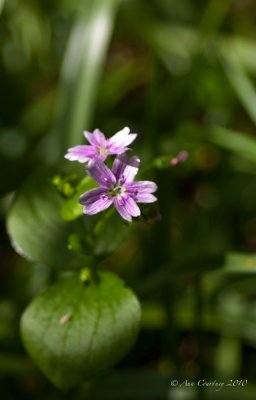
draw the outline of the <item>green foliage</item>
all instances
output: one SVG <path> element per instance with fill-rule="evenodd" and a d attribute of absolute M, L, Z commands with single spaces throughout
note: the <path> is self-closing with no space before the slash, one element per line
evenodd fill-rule
<path fill-rule="evenodd" d="M 1 12 L 5 2 L 5 0 L 1 0 L 0 3 L 0 12 Z"/>
<path fill-rule="evenodd" d="M 61 218 L 65 221 L 71 221 L 79 217 L 83 214 L 83 207 L 79 204 L 78 199 L 80 195 L 89 190 L 94 188 L 96 185 L 94 181 L 90 177 L 86 176 L 81 180 L 77 186 L 72 192 L 70 196 L 62 202 L 61 208 L 60 211 Z"/>
<path fill-rule="evenodd" d="M 224 47 L 222 60 L 226 73 L 231 85 L 233 88 L 248 114 L 251 118 L 255 125 L 256 123 L 256 113 L 254 105 L 256 100 L 256 93 L 254 85 L 245 69 L 238 60 L 237 55 L 227 53 L 225 47 Z"/>
<path fill-rule="evenodd" d="M 113 253 L 121 244 L 128 235 L 132 232 L 132 228 L 131 224 L 128 224 L 121 219 L 117 213 L 117 212 L 112 209 L 110 209 L 105 215 L 97 224 L 95 227 L 95 233 L 94 250 L 96 255 L 104 255 Z"/>
<path fill-rule="evenodd" d="M 123 281 L 115 275 L 108 272 L 101 272 L 95 278 L 85 282 L 77 277 L 66 279 L 47 289 L 35 298 L 25 311 L 22 317 L 21 326 L 23 340 L 26 348 L 34 360 L 54 384 L 63 389 L 68 389 L 82 382 L 93 378 L 102 373 L 122 358 L 130 348 L 137 336 L 140 324 L 140 306 L 133 292 L 125 287 Z"/>
<path fill-rule="evenodd" d="M 226 258 L 226 263 L 225 261 L 223 272 L 233 274 L 237 274 L 241 275 L 246 274 L 255 274 L 256 272 L 256 257 L 254 254 L 246 253 L 239 253 L 233 252 L 228 254 Z"/>
<path fill-rule="evenodd" d="M 1 396 L 5 398 L 30 398 L 62 400 L 64 395 L 48 383 L 24 354 L 19 341 L 19 317 L 27 305 L 22 322 L 24 341 L 30 353 L 45 373 L 59 387 L 78 386 L 71 399 L 142 399 L 175 397 L 202 398 L 255 398 L 255 355 L 256 341 L 255 299 L 256 203 L 255 164 L 256 156 L 255 134 L 256 112 L 255 78 L 256 74 L 255 5 L 254 1 L 136 0 L 70 0 L 0 1 L 1 35 L 0 58 L 0 186 L 1 286 L 3 297 L 0 306 L 0 364 Z M 81 131 L 99 128 L 108 136 L 127 125 L 138 134 L 132 154 L 139 155 L 143 163 L 137 179 L 155 180 L 158 185 L 158 204 L 142 207 L 143 217 L 131 225 L 123 221 L 113 208 L 95 216 L 85 216 L 78 200 L 80 195 L 95 185 L 85 173 L 83 165 L 63 159 L 68 147 L 86 143 Z M 242 393 L 236 388 L 231 391 L 176 392 L 170 386 L 171 377 L 234 379 L 235 374 L 249 380 Z M 142 330 L 134 349 L 114 371 L 108 371 L 126 352 L 135 338 L 138 328 L 139 306 L 131 291 L 113 274 L 100 273 L 100 282 L 94 282 L 94 272 L 107 268 L 121 275 L 138 294 L 143 304 Z M 188 152 L 187 160 L 174 166 L 169 162 L 183 150 Z M 110 305 L 118 317 L 113 325 Z M 76 385 L 92 377 L 88 384 Z M 90 342 L 95 344 L 88 357 Z M 97 317 L 99 303 L 102 316 Z M 47 167 L 54 164 L 54 172 Z M 128 330 L 134 325 L 134 334 Z"/>
<path fill-rule="evenodd" d="M 57 269 L 68 268 L 79 265 L 78 260 L 81 264 L 81 259 L 68 250 L 68 237 L 72 232 L 72 226 L 61 219 L 60 214 L 60 208 L 63 201 L 51 181 L 53 175 L 47 170 L 42 170 L 32 175 L 17 194 L 10 211 L 7 223 L 7 228 L 13 245 L 18 253 L 29 259 L 52 267 Z"/>
<path fill-rule="evenodd" d="M 255 163 L 256 159 L 256 141 L 254 137 L 250 137 L 240 132 L 236 132 L 225 128 L 219 127 L 214 127 L 209 135 L 209 140 L 218 145 L 226 149 L 231 151 L 235 154 L 241 157 L 246 159 L 251 162 Z"/>

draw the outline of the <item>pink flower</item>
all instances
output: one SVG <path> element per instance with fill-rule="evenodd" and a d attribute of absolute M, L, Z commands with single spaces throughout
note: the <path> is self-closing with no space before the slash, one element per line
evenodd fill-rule
<path fill-rule="evenodd" d="M 170 164 L 174 166 L 175 166 L 180 163 L 186 160 L 188 156 L 188 152 L 184 150 L 180 152 L 176 157 L 171 159 Z"/>
<path fill-rule="evenodd" d="M 85 130 L 84 135 L 90 144 L 91 145 L 79 145 L 68 149 L 68 152 L 65 156 L 65 158 L 71 161 L 78 161 L 84 163 L 94 159 L 98 159 L 104 161 L 108 155 L 119 154 L 123 153 L 130 148 L 126 147 L 135 140 L 137 134 L 131 133 L 129 128 L 125 127 L 110 138 L 107 139 L 104 135 L 99 129 L 96 129 L 91 133 Z"/>
<path fill-rule="evenodd" d="M 100 160 L 95 159 L 89 163 L 87 171 L 90 176 L 100 185 L 100 187 L 90 190 L 81 195 L 79 200 L 80 204 L 84 205 L 84 214 L 92 215 L 102 211 L 108 208 L 113 204 L 120 215 L 127 221 L 131 221 L 133 217 L 138 217 L 141 213 L 137 203 L 151 203 L 156 201 L 158 199 L 152 194 L 157 190 L 157 186 L 154 182 L 148 181 L 133 181 L 138 171 L 140 161 L 136 155 L 129 160 L 125 154 L 117 156 L 113 164 L 112 171 Z"/>

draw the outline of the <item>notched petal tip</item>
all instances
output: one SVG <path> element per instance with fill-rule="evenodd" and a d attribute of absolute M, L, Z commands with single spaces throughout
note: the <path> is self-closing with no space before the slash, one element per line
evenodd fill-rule
<path fill-rule="evenodd" d="M 117 135 L 123 135 L 121 136 L 128 135 L 130 132 L 130 128 L 126 126 L 127 127 L 125 127 L 114 134 L 113 137 Z"/>
<path fill-rule="evenodd" d="M 131 182 L 133 181 L 138 171 L 139 167 L 140 159 L 136 156 L 135 156 L 129 159 L 126 154 L 122 154 L 117 156 L 113 164 L 112 170 L 114 174 L 116 177 L 116 179 L 122 181 L 122 183 Z"/>
<path fill-rule="evenodd" d="M 121 128 L 120 131 L 116 132 L 114 136 L 116 135 L 120 135 L 120 134 L 124 135 L 128 135 L 130 132 L 130 128 L 127 127 L 129 126 L 125 126 L 122 130 Z"/>
<path fill-rule="evenodd" d="M 97 148 L 97 146 L 105 146 L 106 142 L 106 139 L 104 134 L 98 128 L 91 132 L 85 130 L 83 133 L 83 134 L 92 147 Z"/>
<path fill-rule="evenodd" d="M 136 139 L 137 135 L 136 133 L 132 133 L 128 135 L 125 141 L 125 146 L 128 146 L 129 145 Z"/>
<path fill-rule="evenodd" d="M 130 129 L 127 127 L 126 127 L 119 131 L 110 138 L 109 137 L 108 141 L 110 148 L 119 150 L 119 154 L 121 149 L 122 149 L 134 141 L 137 135 L 137 134 L 134 133 L 130 134 Z"/>
<path fill-rule="evenodd" d="M 95 145 L 96 144 L 93 134 L 90 132 L 85 130 L 83 133 L 83 134 L 85 138 L 91 145 Z"/>

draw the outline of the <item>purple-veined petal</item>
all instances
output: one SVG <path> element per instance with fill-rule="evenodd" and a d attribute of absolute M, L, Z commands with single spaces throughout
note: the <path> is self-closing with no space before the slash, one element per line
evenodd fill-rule
<path fill-rule="evenodd" d="M 119 213 L 125 220 L 130 221 L 132 220 L 132 217 L 138 217 L 141 213 L 139 208 L 136 203 L 131 197 L 127 196 L 121 196 L 114 198 L 114 205 Z"/>
<path fill-rule="evenodd" d="M 132 182 L 134 179 L 138 171 L 139 167 L 140 159 L 136 156 L 133 157 L 129 159 L 128 158 L 125 154 L 124 154 L 117 156 L 113 164 L 113 166 L 112 170 L 117 180 L 123 183 L 128 182 Z"/>
<path fill-rule="evenodd" d="M 98 184 L 104 188 L 108 188 L 112 185 L 115 185 L 116 181 L 116 179 L 114 175 L 110 169 L 100 160 L 94 159 L 89 164 L 87 169 L 88 175 L 92 177 Z"/>
<path fill-rule="evenodd" d="M 157 186 L 154 182 L 150 181 L 134 181 L 136 182 L 131 182 L 126 184 L 125 187 L 129 192 L 130 193 L 136 194 L 139 193 L 153 193 L 157 190 Z"/>
<path fill-rule="evenodd" d="M 94 158 L 95 156 L 95 150 L 91 147 L 93 146 L 83 145 L 79 145 L 68 149 L 68 153 L 64 156 L 65 158 L 71 161 L 78 161 L 82 163 L 86 162 L 90 159 Z"/>
<path fill-rule="evenodd" d="M 94 202 L 101 198 L 101 196 L 105 196 L 107 194 L 107 190 L 105 188 L 99 187 L 90 190 L 82 194 L 79 198 L 79 203 L 83 205 L 85 205 L 88 201 L 89 203 Z"/>
<path fill-rule="evenodd" d="M 80 204 L 84 205 L 84 213 L 87 214 L 92 215 L 102 211 L 106 209 L 113 203 L 113 199 L 109 197 L 106 191 L 106 189 L 102 188 L 98 188 L 87 191 L 84 194 L 80 196 L 79 201 Z"/>
<path fill-rule="evenodd" d="M 124 209 L 123 208 L 117 201 L 117 199 L 114 199 L 114 205 L 116 209 L 122 218 L 130 222 L 132 221 L 132 218 L 130 214 Z"/>
<path fill-rule="evenodd" d="M 125 207 L 128 212 L 129 212 L 132 217 L 136 217 L 140 216 L 141 213 L 140 210 L 138 206 L 132 197 L 131 198 L 130 196 L 125 199 Z"/>
<path fill-rule="evenodd" d="M 156 201 L 157 201 L 157 199 L 153 194 L 149 193 L 138 193 L 134 196 L 132 196 L 136 202 L 141 203 L 152 203 Z"/>
<path fill-rule="evenodd" d="M 115 148 L 116 150 L 121 149 L 125 147 L 134 141 L 137 136 L 137 134 L 132 133 L 131 135 L 130 133 L 130 129 L 127 127 L 125 127 L 110 138 L 109 137 L 108 141 L 110 148 Z"/>
<path fill-rule="evenodd" d="M 113 155 L 115 154 L 117 155 L 122 154 L 127 151 L 132 149 L 125 147 L 121 147 L 121 146 L 119 147 L 109 146 L 108 153 L 109 155 Z"/>

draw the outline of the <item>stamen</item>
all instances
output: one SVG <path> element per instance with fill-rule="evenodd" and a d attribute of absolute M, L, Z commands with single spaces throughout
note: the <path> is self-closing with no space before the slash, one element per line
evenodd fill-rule
<path fill-rule="evenodd" d="M 108 193 L 113 199 L 113 197 L 117 197 L 121 195 L 125 192 L 125 190 L 120 183 L 119 181 L 116 185 L 117 186 L 112 185 L 109 189 Z"/>
<path fill-rule="evenodd" d="M 107 156 L 109 151 L 107 147 L 98 146 L 97 151 L 97 155 L 105 157 L 103 156 Z"/>

